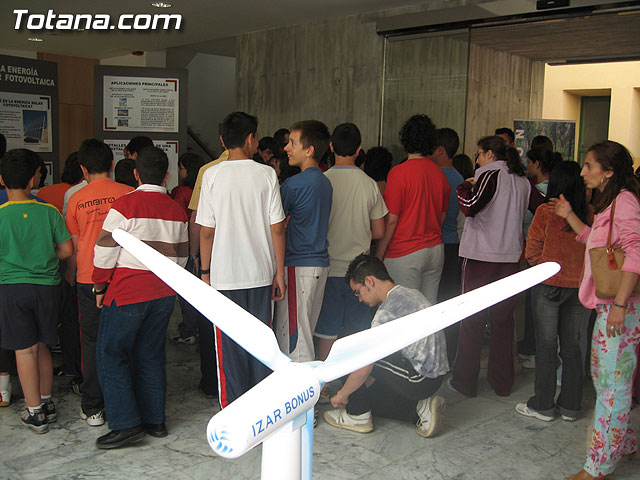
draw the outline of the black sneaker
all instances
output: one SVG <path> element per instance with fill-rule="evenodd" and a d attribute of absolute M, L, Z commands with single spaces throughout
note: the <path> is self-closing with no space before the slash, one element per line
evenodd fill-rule
<path fill-rule="evenodd" d="M 52 423 L 56 421 L 57 419 L 57 414 L 55 404 L 52 399 L 48 399 L 44 401 L 43 409 L 46 417 L 47 423 Z"/>
<path fill-rule="evenodd" d="M 42 408 L 37 408 L 34 414 L 30 413 L 28 408 L 25 408 L 21 415 L 21 419 L 22 423 L 29 427 L 34 433 L 41 434 L 48 432 L 49 428 L 46 416 Z"/>

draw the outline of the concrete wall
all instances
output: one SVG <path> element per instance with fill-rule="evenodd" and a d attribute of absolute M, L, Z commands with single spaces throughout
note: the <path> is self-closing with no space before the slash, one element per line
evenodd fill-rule
<path fill-rule="evenodd" d="M 341 122 L 353 122 L 360 128 L 365 148 L 377 145 L 381 107 L 383 39 L 375 33 L 375 23 L 362 16 L 353 16 L 337 19 L 241 35 L 237 43 L 236 96 L 238 109 L 257 115 L 259 119 L 259 135 L 272 135 L 278 128 L 287 127 L 297 120 L 316 119 L 325 122 L 331 130 Z"/>
<path fill-rule="evenodd" d="M 539 118 L 542 68 L 538 63 L 522 57 L 471 44 L 470 46 L 465 137 L 464 153 L 471 156 L 475 154 L 477 140 L 486 135 L 492 135 L 496 128 L 505 127 L 513 128 L 513 120 L 524 118 Z"/>
<path fill-rule="evenodd" d="M 585 95 L 611 95 L 611 104 L 609 120 L 609 138 L 626 146 L 634 158 L 637 167 L 640 163 L 640 61 L 630 62 L 606 63 L 598 64 L 545 66 L 544 95 L 542 116 L 547 119 L 576 120 L 577 124 L 576 129 L 576 137 L 580 130 L 580 113 L 581 97 Z M 576 138 L 576 152 L 578 139 Z"/>
<path fill-rule="evenodd" d="M 384 97 L 382 129 L 382 144 L 392 152 L 395 163 L 400 161 L 407 156 L 400 142 L 398 133 L 402 125 L 411 115 L 426 113 L 438 128 L 445 127 L 454 129 L 462 140 L 464 136 L 469 45 L 468 34 L 444 34 L 438 35 L 429 35 L 425 37 L 389 39 L 386 48 Z"/>
<path fill-rule="evenodd" d="M 221 152 L 221 146 L 219 140 L 218 127 L 226 115 L 235 110 L 236 72 L 236 62 L 235 58 L 204 54 L 196 54 L 186 66 L 189 74 L 188 125 L 207 145 L 215 153 Z"/>
<path fill-rule="evenodd" d="M 378 145 L 382 111 L 384 40 L 375 33 L 375 16 L 349 16 L 338 20 L 317 22 L 242 35 L 237 42 L 237 108 L 259 116 L 259 135 L 267 135 L 298 120 L 313 118 L 323 121 L 332 129 L 337 123 L 354 122 L 360 127 L 365 148 Z M 502 126 L 512 126 L 514 119 L 541 116 L 543 68 L 541 64 L 524 58 L 472 45 L 469 55 L 468 72 L 469 91 L 465 100 L 466 64 L 466 46 L 450 41 L 416 39 L 404 41 L 401 50 L 387 65 L 389 75 L 405 83 L 393 92 L 395 99 L 385 98 L 383 145 L 394 147 L 402 121 L 414 113 L 425 113 L 433 116 L 438 126 L 454 127 L 465 141 L 460 150 L 473 154 L 476 140 Z M 439 64 L 436 57 L 445 53 L 450 56 Z M 433 53 L 433 46 L 441 49 Z"/>

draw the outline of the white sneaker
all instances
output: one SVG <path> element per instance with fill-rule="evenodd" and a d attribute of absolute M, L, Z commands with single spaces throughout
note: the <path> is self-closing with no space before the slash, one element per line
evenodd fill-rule
<path fill-rule="evenodd" d="M 535 355 L 527 355 L 519 354 L 518 357 L 520 361 L 522 368 L 529 369 L 535 369 Z"/>
<path fill-rule="evenodd" d="M 360 415 L 349 415 L 344 408 L 338 408 L 340 409 L 331 410 L 324 412 L 323 417 L 328 424 L 336 427 L 360 433 L 370 433 L 373 429 L 372 416 L 370 411 Z"/>
<path fill-rule="evenodd" d="M 526 403 L 518 403 L 515 407 L 516 412 L 524 416 L 531 417 L 535 418 L 542 421 L 549 422 L 553 421 L 554 417 L 542 414 L 532 409 L 530 409 Z"/>
<path fill-rule="evenodd" d="M 443 424 L 443 418 L 446 407 L 445 398 L 435 395 L 433 396 L 419 401 L 416 407 L 416 411 L 419 417 L 419 418 L 416 424 L 416 432 L 421 436 L 427 438 L 437 435 L 441 429 Z"/>
<path fill-rule="evenodd" d="M 9 406 L 11 402 L 12 388 L 10 383 L 9 383 L 4 391 L 0 391 L 0 407 L 5 407 Z"/>
<path fill-rule="evenodd" d="M 100 410 L 100 411 L 92 415 L 88 416 L 84 412 L 81 407 L 80 415 L 83 420 L 85 420 L 88 425 L 93 426 L 101 426 L 105 424 L 104 415 L 104 410 Z"/>
<path fill-rule="evenodd" d="M 565 414 L 561 415 L 561 419 L 564 421 L 569 422 L 575 422 L 577 419 L 577 417 L 573 416 L 563 415 Z"/>

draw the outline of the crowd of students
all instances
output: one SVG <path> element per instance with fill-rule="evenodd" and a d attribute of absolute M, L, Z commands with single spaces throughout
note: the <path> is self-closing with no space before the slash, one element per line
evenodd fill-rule
<path fill-rule="evenodd" d="M 324 360 L 337 338 L 387 322 L 517 272 L 523 265 L 552 260 L 561 263 L 562 272 L 532 290 L 527 300 L 528 319 L 522 348 L 536 367 L 535 393 L 527 403 L 515 405 L 519 414 L 551 422 L 557 409 L 565 421 L 575 421 L 580 411 L 590 310 L 597 309 L 592 370 L 599 397 L 594 439 L 584 471 L 572 478 L 585 479 L 609 474 L 619 456 L 638 449 L 627 417 L 640 333 L 634 287 L 640 272 L 638 185 L 627 150 L 613 141 L 592 146 L 581 171 L 577 163 L 561 160 L 547 137 L 536 137 L 523 164 L 513 144 L 513 132 L 504 127 L 478 141 L 474 164 L 466 155 L 457 155 L 459 137 L 451 128 L 437 128 L 427 115 L 414 115 L 405 122 L 398 135 L 407 157 L 395 166 L 388 150 L 378 146 L 364 153 L 358 126 L 344 122 L 330 131 L 321 121 L 303 120 L 258 141 L 258 119 L 241 111 L 227 115 L 219 131 L 224 153 L 210 164 L 191 152 L 179 158 L 179 185 L 167 196 L 168 157 L 146 137 L 135 137 L 127 146 L 112 181 L 113 154 L 106 144 L 89 138 L 67 160 L 60 184 L 40 189 L 38 199 L 29 192 L 40 184 L 43 164 L 36 153 L 13 149 L 1 157 L 0 174 L 7 198 L 0 208 L 0 360 L 0 407 L 10 403 L 9 362 L 14 351 L 26 405 L 21 420 L 36 433 L 45 433 L 57 414 L 51 394 L 53 369 L 49 345 L 62 342 L 64 372 L 74 377 L 71 388 L 82 396 L 81 417 L 91 426 L 103 425 L 107 417 L 111 431 L 96 440 L 97 448 L 116 448 L 136 441 L 146 434 L 165 437 L 165 336 L 175 301 L 172 291 L 110 237 L 115 228 L 124 229 L 165 254 L 274 329 L 281 350 L 296 361 Z M 450 368 L 449 388 L 468 396 L 477 395 L 482 341 L 489 327 L 488 382 L 498 396 L 509 396 L 514 383 L 514 299 L 510 299 L 350 375 L 336 393 L 324 388 L 320 399 L 336 407 L 323 415 L 329 425 L 360 432 L 373 430 L 372 414 L 413 421 L 420 436 L 431 437 L 441 430 L 444 400 L 436 394 Z M 199 344 L 202 377 L 199 388 L 225 407 L 271 372 L 181 299 L 182 322 L 172 344 Z M 600 299 L 591 291 L 589 263 L 582 243 L 598 244 L 617 198 L 618 204 L 614 235 L 625 251 L 625 281 L 614 299 Z M 614 340 L 624 343 L 624 366 L 607 356 Z M 604 369 L 623 369 L 626 377 L 613 386 Z M 562 366 L 560 395 L 556 398 L 557 339 Z M 62 327 L 56 332 L 59 311 Z"/>

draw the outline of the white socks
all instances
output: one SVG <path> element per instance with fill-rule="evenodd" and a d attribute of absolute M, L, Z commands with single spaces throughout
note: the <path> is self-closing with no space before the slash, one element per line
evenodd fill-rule
<path fill-rule="evenodd" d="M 7 391 L 10 384 L 10 375 L 8 374 L 6 375 L 0 375 L 0 391 Z"/>

